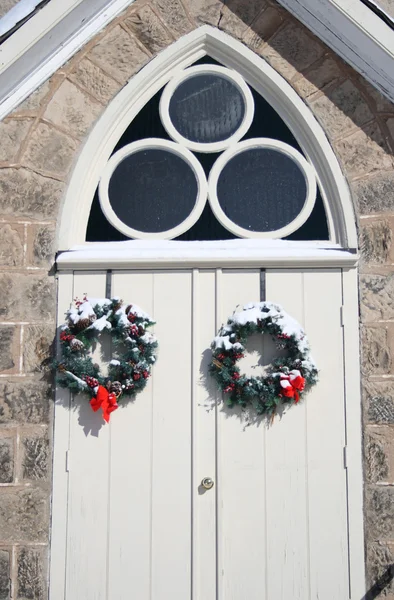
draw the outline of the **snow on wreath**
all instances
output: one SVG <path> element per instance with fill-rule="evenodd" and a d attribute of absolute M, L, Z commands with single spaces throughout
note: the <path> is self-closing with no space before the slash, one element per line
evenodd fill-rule
<path fill-rule="evenodd" d="M 156 323 L 136 305 L 131 304 L 124 306 L 123 301 L 118 298 L 106 299 L 94 299 L 86 296 L 81 300 L 75 298 L 75 305 L 66 312 L 67 321 L 60 327 L 60 342 L 62 358 L 54 364 L 58 372 L 58 383 L 76 393 L 84 393 L 89 394 L 91 407 L 95 412 L 101 407 L 105 421 L 109 421 L 111 412 L 118 408 L 119 397 L 131 397 L 143 390 L 151 373 L 151 369 L 156 360 L 157 339 L 146 330 Z M 107 377 L 101 373 L 99 365 L 93 362 L 90 351 L 103 331 L 110 331 L 113 341 L 115 358 L 110 361 Z"/>
<path fill-rule="evenodd" d="M 253 406 L 258 414 L 275 415 L 278 405 L 298 403 L 301 395 L 318 381 L 318 371 L 310 353 L 310 347 L 304 331 L 296 320 L 287 314 L 280 305 L 269 302 L 248 303 L 239 311 L 235 311 L 218 333 L 211 345 L 213 358 L 209 368 L 219 387 L 227 396 L 227 404 L 231 407 L 238 405 L 242 407 Z M 275 342 L 278 350 L 287 350 L 287 356 L 275 359 L 268 368 L 265 376 L 254 376 L 248 377 L 240 373 L 237 361 L 244 357 L 245 346 L 250 335 L 268 333 Z"/>

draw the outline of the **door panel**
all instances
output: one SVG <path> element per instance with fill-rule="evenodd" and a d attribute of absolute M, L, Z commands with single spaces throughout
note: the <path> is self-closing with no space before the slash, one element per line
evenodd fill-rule
<path fill-rule="evenodd" d="M 216 405 L 217 388 L 207 373 L 210 356 L 209 346 L 220 325 L 231 315 L 237 304 L 260 300 L 260 270 L 192 270 L 178 271 L 119 271 L 112 273 L 112 294 L 139 305 L 156 319 L 155 332 L 159 341 L 158 360 L 145 391 L 113 414 L 109 425 L 104 425 L 100 414 L 94 414 L 85 399 L 76 398 L 74 404 L 82 408 L 68 413 L 71 462 L 68 486 L 66 582 L 64 600 L 166 600 L 344 600 L 348 598 L 348 554 L 345 471 L 342 459 L 345 440 L 342 335 L 339 312 L 342 301 L 341 274 L 339 270 L 312 271 L 267 270 L 266 275 L 267 300 L 278 302 L 305 327 L 320 371 L 320 382 L 302 403 L 269 423 L 263 420 L 248 424 L 239 411 Z M 106 273 L 77 273 L 74 277 L 73 296 L 105 296 Z M 272 356 L 272 342 L 265 337 L 250 342 L 268 362 Z M 204 492 L 199 483 L 205 475 L 214 478 L 214 488 Z M 250 355 L 241 366 L 254 370 L 257 355 Z M 110 355 L 109 341 L 104 343 L 104 354 Z M 95 360 L 104 360 L 97 349 Z"/>

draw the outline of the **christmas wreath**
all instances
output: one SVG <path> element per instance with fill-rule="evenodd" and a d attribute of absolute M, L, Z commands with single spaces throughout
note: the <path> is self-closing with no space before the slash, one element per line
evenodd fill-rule
<path fill-rule="evenodd" d="M 108 422 L 111 413 L 119 407 L 117 402 L 120 397 L 131 397 L 143 390 L 151 373 L 151 368 L 156 359 L 157 339 L 146 330 L 156 323 L 137 306 L 131 304 L 124 306 L 120 298 L 106 299 L 96 299 L 85 297 L 81 300 L 75 299 L 75 305 L 66 312 L 67 319 L 60 329 L 61 360 L 54 363 L 58 373 L 58 383 L 76 393 L 87 393 L 91 398 L 90 405 L 95 412 L 101 407 L 104 419 Z M 99 336 L 106 331 L 110 332 L 113 343 L 114 358 L 110 361 L 107 376 L 102 375 L 98 364 L 94 363 L 90 354 L 93 345 L 97 343 Z"/>
<path fill-rule="evenodd" d="M 235 311 L 224 326 L 220 330 L 211 345 L 213 356 L 209 369 L 219 387 L 227 396 L 227 404 L 231 407 L 237 405 L 245 408 L 249 405 L 253 405 L 258 414 L 274 415 L 277 407 L 280 403 L 298 403 L 302 393 L 317 383 L 318 373 L 316 366 L 311 356 L 309 344 L 305 334 L 299 323 L 286 313 L 279 305 L 268 302 L 246 304 L 240 311 Z M 249 335 L 268 333 L 275 342 L 279 350 L 287 350 L 287 356 L 278 358 L 267 368 L 265 376 L 246 376 L 241 374 L 237 362 L 244 356 L 245 348 Z"/>

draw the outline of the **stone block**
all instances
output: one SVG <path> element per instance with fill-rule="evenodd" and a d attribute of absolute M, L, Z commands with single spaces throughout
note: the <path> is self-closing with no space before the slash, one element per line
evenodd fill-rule
<path fill-rule="evenodd" d="M 394 320 L 394 273 L 388 274 L 364 274 L 360 275 L 360 301 L 362 321 L 365 323 L 383 320 Z"/>
<path fill-rule="evenodd" d="M 390 348 L 388 340 L 387 330 L 382 327 L 377 328 L 369 327 L 362 327 L 362 346 L 361 350 L 362 366 L 362 372 L 367 375 L 371 374 L 375 375 L 389 373 L 391 366 L 391 357 Z"/>
<path fill-rule="evenodd" d="M 0 437 L 0 483 L 12 483 L 14 479 L 14 437 Z"/>
<path fill-rule="evenodd" d="M 387 220 L 372 220 L 374 221 L 364 222 L 360 230 L 360 246 L 362 258 L 364 263 L 383 264 L 388 260 L 391 250 L 393 233 L 390 224 Z"/>
<path fill-rule="evenodd" d="M 390 486 L 371 486 L 366 486 L 365 501 L 365 518 L 366 528 L 368 532 L 368 537 L 371 541 L 386 540 L 392 538 L 393 533 L 394 511 L 394 488 Z"/>
<path fill-rule="evenodd" d="M 325 51 L 323 46 L 308 34 L 306 29 L 300 24 L 294 21 L 279 30 L 269 41 L 269 42 L 261 51 L 262 56 L 283 76 L 288 80 L 293 79 L 295 75 L 301 73 L 311 65 L 322 57 Z"/>
<path fill-rule="evenodd" d="M 3 543 L 19 543 L 23 542 L 42 543 L 47 541 L 49 522 L 49 501 L 48 490 L 40 487 L 17 487 L 11 486 L 2 489 L 0 509 L 0 529 Z"/>
<path fill-rule="evenodd" d="M 23 168 L 18 169 L 6 168 L 0 170 L 0 214 L 17 218 L 19 217 L 37 220 L 56 217 L 58 212 L 58 208 L 64 189 L 64 184 L 48 177 L 43 176 Z"/>
<path fill-rule="evenodd" d="M 370 214 L 386 212 L 394 212 L 394 172 L 388 171 L 387 172 L 381 171 L 374 176 L 367 179 L 361 179 L 351 184 L 354 199 L 360 213 L 365 215 Z"/>
<path fill-rule="evenodd" d="M 363 394 L 363 403 L 365 410 L 365 415 L 368 422 L 380 424 L 394 424 L 394 387 L 392 381 L 369 381 L 367 380 L 363 382 L 362 396 Z"/>
<path fill-rule="evenodd" d="M 189 32 L 194 28 L 192 23 L 187 14 L 184 6 L 180 0 L 153 0 L 153 5 L 163 21 L 177 38 Z"/>
<path fill-rule="evenodd" d="M 64 178 L 67 174 L 74 158 L 77 147 L 76 141 L 48 124 L 41 122 L 33 132 L 29 140 L 25 151 L 22 158 L 23 165 L 42 172 L 52 174 L 60 178 Z"/>
<path fill-rule="evenodd" d="M 134 38 L 119 26 L 117 26 L 108 33 L 96 46 L 94 46 L 87 56 L 97 65 L 117 81 L 122 84 L 126 83 L 138 70 L 148 62 L 149 58 L 148 54 L 141 49 Z"/>
<path fill-rule="evenodd" d="M 45 325 L 29 325 L 24 327 L 23 360 L 23 371 L 26 373 L 38 373 L 50 370 L 52 360 L 54 356 L 54 344 L 56 332 L 55 325 L 47 324 Z"/>
<path fill-rule="evenodd" d="M 220 18 L 221 11 L 223 7 L 223 2 L 220 0 L 192 0 L 187 4 L 188 12 L 198 25 L 207 24 L 217 26 Z"/>
<path fill-rule="evenodd" d="M 348 178 L 352 179 L 357 177 L 361 177 L 367 174 L 386 169 L 388 170 L 393 169 L 394 165 L 393 157 L 391 156 L 383 135 L 377 123 L 373 123 L 343 139 L 336 141 L 335 146 L 336 151 L 345 168 Z"/>
<path fill-rule="evenodd" d="M 48 480 L 49 476 L 49 445 L 48 432 L 41 429 L 35 432 L 23 431 L 21 437 L 22 448 L 21 469 L 21 475 L 23 480 L 27 481 Z"/>
<path fill-rule="evenodd" d="M 243 37 L 243 42 L 255 52 L 259 52 L 260 47 L 269 39 L 282 24 L 286 17 L 284 12 L 272 7 L 267 7 L 254 21 Z"/>
<path fill-rule="evenodd" d="M 223 6 L 221 17 L 217 26 L 222 30 L 239 39 L 242 39 L 243 35 L 262 10 L 267 7 L 267 2 L 264 0 L 246 2 L 243 0 L 226 0 L 225 6 Z"/>
<path fill-rule="evenodd" d="M 391 425 L 381 425 L 380 427 L 373 426 L 368 427 L 365 442 L 365 468 L 367 480 L 373 483 L 380 482 L 385 482 L 390 483 L 394 481 L 394 427 Z"/>
<path fill-rule="evenodd" d="M 44 99 L 50 91 L 50 86 L 51 82 L 52 81 L 48 80 L 43 84 L 27 98 L 12 112 L 13 116 L 16 115 L 36 116 L 41 108 Z"/>
<path fill-rule="evenodd" d="M 10 552 L 4 549 L 0 549 L 0 600 L 9 600 L 10 586 Z"/>
<path fill-rule="evenodd" d="M 30 265 L 43 268 L 49 268 L 53 265 L 55 257 L 55 225 L 34 225 L 28 227 L 27 244 L 27 264 Z"/>
<path fill-rule="evenodd" d="M 394 553 L 394 544 L 388 542 L 384 543 L 371 543 L 367 544 L 367 580 L 368 588 L 376 585 L 376 592 L 383 592 L 382 596 L 377 596 L 383 600 L 391 600 L 392 596 L 391 593 L 394 594 L 394 580 L 392 577 L 393 573 Z M 369 600 L 374 600 L 372 596 Z"/>
<path fill-rule="evenodd" d="M 337 62 L 332 57 L 324 57 L 318 64 L 312 67 L 302 76 L 294 80 L 293 85 L 300 95 L 304 98 L 308 98 L 317 92 L 332 84 L 342 77 L 342 72 Z"/>
<path fill-rule="evenodd" d="M 46 275 L 12 273 L 4 273 L 0 275 L 0 320 L 25 321 L 50 321 L 54 320 L 56 308 L 55 287 L 54 278 Z"/>
<path fill-rule="evenodd" d="M 0 266 L 5 267 L 18 267 L 23 265 L 24 245 L 24 229 L 23 225 L 0 223 Z"/>
<path fill-rule="evenodd" d="M 24 424 L 49 424 L 50 408 L 53 402 L 53 393 L 51 387 L 45 382 L 36 380 L 32 378 L 23 378 L 23 380 L 16 381 L 10 380 L 8 381 L 0 380 L 0 423 L 5 425 Z"/>
<path fill-rule="evenodd" d="M 320 122 L 328 136 L 334 139 L 340 137 L 357 128 L 361 127 L 373 119 L 373 115 L 360 92 L 350 80 L 344 82 L 332 89 L 327 90 L 324 95 L 311 102 L 311 107 L 313 112 Z"/>
<path fill-rule="evenodd" d="M 97 118 L 102 110 L 101 104 L 93 99 L 83 92 L 70 81 L 65 80 L 58 89 L 49 103 L 43 117 L 66 131 L 71 135 L 78 138 L 83 138 L 90 129 L 92 124 Z"/>
<path fill-rule="evenodd" d="M 86 59 L 82 59 L 76 66 L 70 75 L 69 78 L 83 88 L 89 91 L 91 95 L 95 97 L 100 102 L 106 105 L 116 94 L 121 89 L 121 85 L 113 79 L 105 74 L 101 69 Z"/>
<path fill-rule="evenodd" d="M 19 152 L 21 148 L 22 143 L 25 139 L 33 122 L 31 119 L 8 119 L 0 122 L 0 137 L 1 141 L 0 148 L 0 161 L 5 162 L 12 163 L 16 161 Z"/>
<path fill-rule="evenodd" d="M 46 550 L 31 548 L 19 548 L 17 556 L 17 598 L 21 600 L 45 600 L 48 596 L 47 594 L 45 572 L 46 572 Z"/>
<path fill-rule="evenodd" d="M 10 373 L 17 372 L 19 368 L 20 338 L 20 328 L 14 325 L 0 325 L 0 372 L 5 373 Z"/>
<path fill-rule="evenodd" d="M 151 54 L 155 54 L 170 45 L 173 41 L 173 39 L 165 28 L 160 20 L 148 5 L 144 5 L 144 6 L 132 13 L 128 18 L 124 20 L 124 24 L 129 28 L 144 46 L 148 49 Z"/>

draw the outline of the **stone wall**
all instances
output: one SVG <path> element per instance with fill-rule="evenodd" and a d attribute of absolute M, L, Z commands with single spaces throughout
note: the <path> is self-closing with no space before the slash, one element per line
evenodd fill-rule
<path fill-rule="evenodd" d="M 352 192 L 357 215 L 362 256 L 360 271 L 362 362 L 365 456 L 365 510 L 369 585 L 375 584 L 394 560 L 394 249 L 392 241 L 394 225 L 394 107 L 297 21 L 271 0 L 154 0 L 138 1 L 91 41 L 78 54 L 0 124 L 0 534 L 0 600 L 11 597 L 19 599 L 46 598 L 47 556 L 49 533 L 52 408 L 53 395 L 48 367 L 55 330 L 56 288 L 53 267 L 59 215 L 70 172 L 85 139 L 98 116 L 127 81 L 157 53 L 179 37 L 206 22 L 218 27 L 241 41 L 270 63 L 295 89 L 320 121 L 341 163 Z M 394 600 L 394 584 L 387 585 L 382 593 L 389 600 Z"/>

